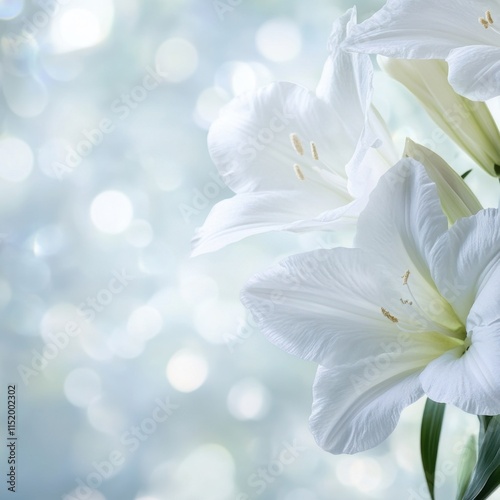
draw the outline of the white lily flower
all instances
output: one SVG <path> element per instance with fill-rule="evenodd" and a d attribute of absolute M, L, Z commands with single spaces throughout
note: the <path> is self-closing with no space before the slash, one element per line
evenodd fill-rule
<path fill-rule="evenodd" d="M 304 231 L 314 229 L 329 229 L 354 220 L 366 202 L 367 195 L 380 176 L 396 159 L 387 133 L 376 112 L 370 109 L 373 68 L 368 55 L 343 52 L 338 48 L 356 22 L 356 9 L 351 9 L 335 22 L 329 42 L 330 51 L 316 93 L 293 83 L 276 83 L 236 98 L 224 108 L 221 115 L 210 128 L 208 139 L 209 152 L 225 183 L 237 194 L 233 197 L 222 201 L 214 206 L 194 240 L 194 255 L 212 251 L 251 235 L 273 230 Z M 381 139 L 385 139 L 385 149 L 367 151 L 373 145 L 380 146 Z"/>
<path fill-rule="evenodd" d="M 396 425 L 402 410 L 425 394 L 434 401 L 452 404 L 469 413 L 488 415 L 500 414 L 500 215 L 497 209 L 480 210 L 476 215 L 460 219 L 450 228 L 441 208 L 436 186 L 429 178 L 423 166 L 411 158 L 405 158 L 381 178 L 359 220 L 355 248 L 336 248 L 293 256 L 251 280 L 242 292 L 242 301 L 251 311 L 268 339 L 287 352 L 319 364 L 313 391 L 313 406 L 310 424 L 318 445 L 333 453 L 355 453 L 374 447 L 388 437 Z"/>
<path fill-rule="evenodd" d="M 395 79 L 404 85 L 420 102 L 434 121 L 457 145 L 488 173 L 494 176 L 498 175 L 495 168 L 500 168 L 500 134 L 496 124 L 485 102 L 472 101 L 456 93 L 447 80 L 448 72 L 447 63 L 441 60 L 413 60 L 393 59 L 379 56 L 378 62 L 382 69 Z"/>
<path fill-rule="evenodd" d="M 473 100 L 485 100 L 500 95 L 500 8 L 494 9 L 499 4 L 488 0 L 388 0 L 382 8 L 366 21 L 353 28 L 345 44 L 353 50 L 384 55 L 389 57 L 411 59 L 446 59 L 449 65 L 449 82 L 458 93 Z"/>

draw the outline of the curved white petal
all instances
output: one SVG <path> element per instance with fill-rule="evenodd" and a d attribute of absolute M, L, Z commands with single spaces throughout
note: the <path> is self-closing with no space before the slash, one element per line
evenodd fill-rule
<path fill-rule="evenodd" d="M 338 116 L 341 121 L 346 122 L 345 126 L 354 127 L 355 133 L 352 139 L 356 142 L 363 127 L 372 92 L 373 66 L 368 55 L 344 52 L 340 47 L 347 35 L 356 24 L 356 10 L 354 6 L 334 22 L 328 43 L 329 55 L 323 69 L 322 75 L 316 90 L 317 96 L 329 104 Z M 353 120 L 356 126 L 352 125 Z"/>
<path fill-rule="evenodd" d="M 338 188 L 346 192 L 345 164 L 349 161 L 356 146 L 346 134 L 343 126 L 336 118 L 330 107 L 312 92 L 298 85 L 282 82 L 269 85 L 236 98 L 224 108 L 219 119 L 214 122 L 209 131 L 208 140 L 209 152 L 225 183 L 236 193 L 259 191 L 294 191 L 298 188 L 307 190 L 310 181 L 327 185 L 318 172 L 321 168 L 328 170 L 337 176 Z M 290 136 L 293 132 L 301 142 L 303 155 L 296 151 L 292 145 Z M 310 147 L 310 141 L 315 143 L 320 160 L 314 160 Z M 297 163 L 304 175 L 305 182 L 298 180 L 294 167 Z"/>
<path fill-rule="evenodd" d="M 411 158 L 405 158 L 383 176 L 372 193 L 365 209 L 359 217 L 356 238 L 356 246 L 368 250 L 384 259 L 395 271 L 395 277 L 400 279 L 400 292 L 405 300 L 413 302 L 412 313 L 425 331 L 434 329 L 433 321 L 444 326 L 459 338 L 463 336 L 463 326 L 458 320 L 452 308 L 441 296 L 436 289 L 429 270 L 432 265 L 432 248 L 440 236 L 445 233 L 448 227 L 447 219 L 441 208 L 436 186 L 430 179 L 420 163 Z M 405 283 L 404 275 L 407 271 L 411 271 Z M 430 321 L 429 327 L 424 325 Z"/>
<path fill-rule="evenodd" d="M 252 313 L 262 331 L 270 341 L 286 351 L 307 360 L 312 360 L 327 366 L 357 360 L 360 355 L 369 355 L 376 346 L 396 339 L 400 331 L 381 312 L 381 307 L 395 300 L 383 285 L 386 281 L 384 270 L 373 261 L 373 257 L 358 249 L 337 248 L 330 250 L 320 250 L 293 256 L 251 279 L 242 291 L 242 302 Z"/>
<path fill-rule="evenodd" d="M 328 103 L 340 122 L 345 128 L 346 134 L 350 139 L 352 143 L 359 145 L 351 161 L 356 164 L 363 156 L 367 149 L 377 143 L 378 138 L 368 123 L 372 93 L 373 66 L 369 56 L 365 54 L 345 52 L 341 46 L 349 32 L 356 24 L 356 10 L 354 6 L 334 22 L 328 45 L 330 53 L 323 69 L 322 76 L 316 90 L 317 96 Z"/>
<path fill-rule="evenodd" d="M 478 22 L 478 18 L 485 15 L 485 11 L 493 8 L 489 0 L 445 0 L 441 1 L 421 0 L 388 0 L 382 9 L 364 22 L 353 28 L 346 42 L 346 48 L 384 55 L 391 57 L 430 59 L 445 59 L 453 49 L 470 45 L 493 45 L 500 46 L 500 37 L 491 30 L 487 30 Z"/>
<path fill-rule="evenodd" d="M 488 209 L 470 217 L 459 220 L 439 241 L 434 250 L 435 267 L 433 271 L 437 285 L 453 306 L 462 320 L 466 322 L 469 348 L 464 352 L 464 347 L 451 350 L 431 363 L 422 373 L 421 379 L 424 390 L 433 400 L 452 404 L 472 414 L 495 415 L 500 413 L 500 216 L 497 209 Z"/>
<path fill-rule="evenodd" d="M 392 139 L 388 139 L 383 141 L 379 147 L 375 147 L 369 148 L 361 158 L 358 157 L 356 162 L 350 162 L 346 168 L 348 175 L 348 190 L 355 198 L 366 198 L 365 203 L 368 201 L 368 197 L 377 184 L 382 175 L 386 173 L 400 158 L 396 153 Z M 388 137 L 382 131 L 378 137 Z M 381 123 L 377 128 L 382 129 L 383 125 Z"/>
<path fill-rule="evenodd" d="M 371 191 L 382 174 L 400 158 L 394 154 L 394 145 L 383 120 L 376 109 L 370 105 L 373 91 L 373 67 L 370 57 L 366 54 L 345 51 L 342 47 L 345 39 L 357 24 L 356 6 L 335 21 L 329 42 L 330 55 L 327 60 L 316 92 L 319 97 L 329 103 L 346 130 L 346 134 L 350 137 L 356 148 L 350 160 L 345 166 L 349 181 L 348 187 L 351 194 L 357 197 L 364 196 Z"/>
<path fill-rule="evenodd" d="M 268 339 L 286 352 L 328 367 L 350 364 L 356 364 L 359 360 L 397 350 L 399 355 L 404 352 L 408 359 L 412 359 L 414 351 L 416 359 L 429 361 L 457 344 L 457 340 L 437 333 L 425 333 L 412 326 L 411 309 L 401 303 L 395 273 L 391 273 L 378 261 L 376 256 L 359 249 L 336 248 L 331 250 L 320 250 L 290 257 L 279 264 L 251 279 L 242 292 L 242 302 L 251 311 L 261 330 Z"/>
<path fill-rule="evenodd" d="M 434 264 L 432 268 L 433 279 L 441 294 L 453 307 L 461 321 L 465 324 L 470 311 L 483 288 L 487 285 L 489 280 L 500 267 L 500 215 L 498 209 L 488 209 L 479 211 L 476 215 L 458 220 L 438 241 L 432 252 L 432 260 Z"/>
<path fill-rule="evenodd" d="M 449 66 L 449 81 L 456 92 L 472 100 L 484 101 L 500 95 L 500 46 L 474 46 L 459 48 L 452 51 L 447 59 Z M 497 34 L 498 38 L 500 42 L 500 34 Z"/>
<path fill-rule="evenodd" d="M 401 366 L 398 362 L 381 372 L 384 376 L 378 376 L 373 379 L 366 373 L 381 371 L 376 366 L 377 359 L 356 364 L 330 369 L 319 366 L 313 390 L 313 407 L 310 423 L 312 432 L 319 446 L 334 454 L 359 452 L 372 448 L 386 439 L 396 426 L 402 409 L 419 399 L 423 394 L 418 377 L 420 368 L 418 364 Z"/>
<path fill-rule="evenodd" d="M 269 192 L 243 193 L 217 203 L 211 210 L 202 227 L 197 230 L 193 242 L 193 249 L 192 256 L 214 251 L 249 236 L 269 231 L 285 231 L 328 230 L 354 224 L 357 216 L 363 207 L 362 200 L 350 202 L 319 186 L 317 192 L 312 195 L 309 191 L 283 192 Z M 337 209 L 330 208 L 337 205 Z"/>
<path fill-rule="evenodd" d="M 447 220 L 441 208 L 436 186 L 431 180 L 422 165 L 412 158 L 405 158 L 399 162 L 381 178 L 376 188 L 371 194 L 368 204 L 359 219 L 356 240 L 357 246 L 381 255 L 397 269 L 404 273 L 408 266 L 415 267 L 425 279 L 431 282 L 429 270 L 430 258 L 430 251 L 437 240 L 448 228 Z"/>
<path fill-rule="evenodd" d="M 500 317 L 495 323 L 475 325 L 472 331 L 471 344 L 465 354 L 462 346 L 449 351 L 429 364 L 421 374 L 420 379 L 424 390 L 429 397 L 436 401 L 455 405 L 464 411 L 478 415 L 495 415 L 500 414 Z M 497 299 L 497 311 L 500 304 Z M 498 293 L 497 288 L 491 292 Z"/>

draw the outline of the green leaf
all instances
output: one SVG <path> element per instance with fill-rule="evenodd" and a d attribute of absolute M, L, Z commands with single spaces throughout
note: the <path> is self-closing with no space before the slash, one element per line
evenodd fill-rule
<path fill-rule="evenodd" d="M 434 500 L 434 487 L 436 466 L 439 442 L 446 404 L 441 403 L 437 403 L 427 398 L 424 410 L 421 428 L 421 456 L 426 480 L 432 500 Z"/>
<path fill-rule="evenodd" d="M 483 443 L 485 434 L 488 428 L 489 424 L 493 418 L 492 416 L 483 416 L 479 415 L 478 417 L 480 422 L 479 441 L 479 447 L 481 447 Z"/>
<path fill-rule="evenodd" d="M 471 479 L 477 459 L 477 438 L 475 435 L 471 435 L 467 440 L 460 459 L 457 476 L 457 483 L 458 487 L 457 494 L 457 500 L 463 499 L 465 493 L 470 483 Z"/>
<path fill-rule="evenodd" d="M 461 175 L 462 179 L 465 179 L 472 171 L 472 169 L 469 169 L 469 170 L 465 172 Z"/>
<path fill-rule="evenodd" d="M 478 460 L 469 486 L 463 498 L 465 500 L 481 500 L 485 499 L 495 491 L 500 484 L 500 416 L 491 417 L 485 416 L 479 416 L 481 427 L 479 437 L 479 449 Z"/>

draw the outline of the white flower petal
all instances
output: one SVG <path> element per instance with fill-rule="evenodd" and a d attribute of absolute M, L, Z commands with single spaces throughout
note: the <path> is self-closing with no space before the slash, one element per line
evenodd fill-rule
<path fill-rule="evenodd" d="M 353 28 L 346 42 L 348 48 L 365 52 L 385 55 L 390 57 L 432 59 L 445 59 L 454 48 L 472 45 L 500 45 L 498 35 L 491 30 L 485 30 L 477 19 L 493 6 L 488 0 L 446 0 L 440 1 L 418 0 L 388 0 L 382 9 L 364 22 Z"/>
<path fill-rule="evenodd" d="M 422 165 L 411 158 L 404 158 L 381 178 L 358 222 L 358 231 L 356 237 L 357 246 L 371 251 L 384 257 L 395 268 L 403 272 L 411 267 L 417 269 L 420 274 L 430 282 L 429 263 L 430 251 L 437 240 L 448 228 L 447 220 L 441 208 L 436 186 L 430 179 Z"/>
<path fill-rule="evenodd" d="M 383 176 L 372 193 L 365 209 L 359 217 L 356 238 L 356 246 L 368 250 L 384 259 L 402 283 L 406 271 L 410 271 L 405 299 L 411 299 L 414 304 L 413 312 L 417 321 L 434 322 L 444 326 L 458 338 L 462 337 L 463 326 L 459 321 L 450 305 L 438 293 L 432 280 L 429 269 L 432 265 L 431 250 L 438 239 L 448 228 L 447 220 L 441 209 L 436 186 L 430 179 L 421 164 L 411 158 L 405 158 Z"/>
<path fill-rule="evenodd" d="M 211 210 L 202 227 L 198 229 L 193 240 L 193 249 L 192 256 L 214 251 L 249 236 L 269 231 L 285 230 L 298 232 L 309 230 L 324 230 L 343 227 L 343 225 L 352 225 L 363 206 L 360 202 L 350 202 L 340 197 L 336 197 L 334 192 L 326 190 L 323 186 L 315 183 L 316 193 L 309 190 L 290 192 L 262 192 L 237 194 L 232 198 L 217 203 Z M 340 206 L 335 210 L 329 210 L 333 206 Z"/>
<path fill-rule="evenodd" d="M 500 47 L 476 46 L 470 46 L 468 47 L 458 48 L 452 51 L 447 59 L 449 66 L 449 81 L 456 92 L 472 100 L 485 101 L 494 97 L 500 94 Z M 497 34 L 498 38 L 500 42 L 500 34 Z"/>
<path fill-rule="evenodd" d="M 495 323 L 474 327 L 472 335 L 472 343 L 465 353 L 462 346 L 449 351 L 429 364 L 421 374 L 420 379 L 424 390 L 429 397 L 435 401 L 451 404 L 467 412 L 478 415 L 495 415 L 500 414 L 500 320 Z M 498 288 L 491 291 L 498 294 Z"/>
<path fill-rule="evenodd" d="M 433 278 L 441 294 L 453 307 L 460 319 L 465 324 L 468 316 L 479 294 L 500 264 L 500 215 L 498 209 L 487 209 L 479 212 L 475 215 L 458 221 L 440 238 L 432 252 L 432 260 L 434 264 L 432 268 Z"/>
<path fill-rule="evenodd" d="M 335 21 L 329 41 L 330 55 L 327 60 L 316 92 L 318 96 L 329 104 L 340 122 L 344 124 L 347 135 L 357 147 L 350 160 L 345 166 L 349 180 L 349 192 L 355 196 L 364 196 L 371 191 L 382 174 L 399 159 L 394 153 L 393 141 L 389 135 L 385 123 L 375 108 L 370 105 L 373 91 L 373 66 L 369 55 L 353 52 L 349 53 L 341 48 L 345 38 L 356 25 L 356 8 L 353 7 Z M 384 148 L 379 155 L 377 151 L 380 147 Z M 372 148 L 378 148 L 375 152 Z"/>
<path fill-rule="evenodd" d="M 381 312 L 381 307 L 394 299 L 384 298 L 387 294 L 383 286 L 385 274 L 370 255 L 358 249 L 337 248 L 330 250 L 320 250 L 293 256 L 251 279 L 242 291 L 242 302 L 251 311 L 261 330 L 269 340 L 284 350 L 303 359 L 315 361 L 326 366 L 357 360 L 359 355 L 366 356 L 372 353 L 374 348 L 381 349 L 380 343 L 393 341 L 400 332 Z"/>
<path fill-rule="evenodd" d="M 435 333 L 426 333 L 413 328 L 409 308 L 401 303 L 397 284 L 396 273 L 391 274 L 377 261 L 377 257 L 358 249 L 337 248 L 330 250 L 320 250 L 290 257 L 267 271 L 252 278 L 242 291 L 242 302 L 251 311 L 261 330 L 268 339 L 286 352 L 328 367 L 358 362 L 359 360 L 394 350 L 415 352 L 416 358 L 430 360 L 456 345 L 458 340 Z M 405 326 L 405 331 L 400 330 L 398 322 Z M 391 321 L 390 316 L 399 319 Z"/>
<path fill-rule="evenodd" d="M 365 205 L 370 194 L 377 184 L 381 176 L 387 172 L 393 165 L 397 163 L 400 157 L 396 152 L 393 144 L 389 138 L 376 148 L 369 148 L 362 158 L 358 158 L 357 162 L 351 162 L 347 165 L 346 169 L 348 176 L 348 189 L 352 196 L 359 198 L 365 198 Z M 386 136 L 382 130 L 384 126 L 382 123 L 376 125 L 378 130 L 381 132 L 378 137 Z"/>
<path fill-rule="evenodd" d="M 373 66 L 368 55 L 356 53 L 349 53 L 340 48 L 348 32 L 356 25 L 356 8 L 353 7 L 335 21 L 329 41 L 329 48 L 330 54 L 324 66 L 322 76 L 316 90 L 317 96 L 329 104 L 331 108 L 345 128 L 347 134 L 350 138 L 353 145 L 359 142 L 360 150 L 357 156 L 363 156 L 364 152 L 378 140 L 367 125 L 368 114 L 372 95 Z"/>
<path fill-rule="evenodd" d="M 376 358 L 370 365 L 369 361 L 331 369 L 319 366 L 313 390 L 314 400 L 310 424 L 312 432 L 319 446 L 334 454 L 359 452 L 372 448 L 386 439 L 396 426 L 402 409 L 419 399 L 423 394 L 418 377 L 421 368 L 418 364 L 408 365 L 395 361 L 384 370 L 377 369 Z M 372 372 L 379 375 L 373 378 L 368 374 Z"/>
<path fill-rule="evenodd" d="M 433 275 L 442 294 L 446 296 L 466 325 L 470 347 L 464 352 L 464 347 L 451 350 L 431 363 L 422 373 L 421 379 L 424 390 L 433 400 L 452 404 L 469 413 L 487 415 L 500 414 L 500 294 L 500 216 L 497 209 L 488 209 L 470 217 L 459 220 L 439 241 L 435 249 Z"/>
<path fill-rule="evenodd" d="M 339 175 L 339 186 L 344 185 L 344 191 L 347 180 L 344 167 L 354 153 L 355 145 L 346 136 L 343 126 L 335 117 L 330 108 L 312 92 L 297 85 L 282 82 L 269 85 L 258 90 L 238 97 L 224 108 L 219 119 L 211 126 L 208 138 L 209 152 L 225 183 L 236 193 L 258 191 L 295 191 L 300 183 L 294 171 L 294 165 L 298 164 L 307 179 L 325 183 L 314 169 L 321 167 Z M 294 132 L 302 144 L 303 154 L 298 153 L 292 145 L 290 136 Z M 315 143 L 320 160 L 314 160 L 310 148 L 311 140 Z M 307 189 L 307 183 L 303 182 L 300 189 Z"/>

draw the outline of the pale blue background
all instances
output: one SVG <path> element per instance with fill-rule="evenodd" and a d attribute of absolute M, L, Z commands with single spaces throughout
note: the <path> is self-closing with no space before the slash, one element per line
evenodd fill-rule
<path fill-rule="evenodd" d="M 213 182 L 216 171 L 206 151 L 206 131 L 221 105 L 241 90 L 280 79 L 314 88 L 326 55 L 326 43 L 333 20 L 352 4 L 348 1 L 221 1 L 217 12 L 214 1 L 67 0 L 55 3 L 0 0 L 1 59 L 0 136 L 0 298 L 1 344 L 0 428 L 4 429 L 7 384 L 18 384 L 18 494 L 19 499 L 54 500 L 75 492 L 80 482 L 94 481 L 96 465 L 119 455 L 120 463 L 88 498 L 95 500 L 225 500 L 259 498 L 268 500 L 411 499 L 410 490 L 425 492 L 418 454 L 418 424 L 423 402 L 405 412 L 401 424 L 391 438 L 376 449 L 353 457 L 328 455 L 315 445 L 307 426 L 315 366 L 284 354 L 259 335 L 239 302 L 239 289 L 248 277 L 289 253 L 343 242 L 342 237 L 280 234 L 256 237 L 213 254 L 189 259 L 190 240 L 213 204 L 231 193 Z M 408 133 L 418 140 L 429 139 L 434 128 L 405 93 L 377 75 L 377 103 L 392 125 L 398 142 Z M 476 422 L 453 411 L 444 437 L 450 450 Z M 85 130 L 97 143 L 82 161 L 62 169 L 69 148 L 85 148 Z M 165 422 L 154 423 L 156 400 L 168 398 L 177 407 Z M 447 143 L 435 145 L 462 172 L 469 162 Z M 34 360 L 59 333 L 60 346 L 41 370 Z M 152 431 L 137 447 L 123 436 L 139 424 Z M 274 461 L 293 440 L 300 446 L 297 456 L 281 467 Z M 131 279 L 119 293 L 108 292 L 113 273 L 124 271 Z M 455 476 L 447 473 L 439 498 L 452 498 Z M 358 2 L 362 18 L 380 6 L 380 0 Z M 91 313 L 77 308 L 94 298 L 104 304 Z M 267 483 L 255 480 L 260 467 L 274 471 Z M 75 322 L 80 332 L 72 337 L 61 333 Z M 473 173 L 472 186 L 484 185 L 484 176 Z M 496 195 L 485 189 L 483 199 L 496 205 Z M 6 453 L 0 453 L 1 478 L 6 472 Z M 165 76 L 144 80 L 156 67 Z M 7 497 L 6 486 L 0 481 L 1 498 Z M 96 198 L 111 190 L 116 197 Z M 32 36 L 17 42 L 31 27 Z M 460 458 L 450 453 L 454 465 Z M 106 133 L 91 132 L 100 126 Z"/>

